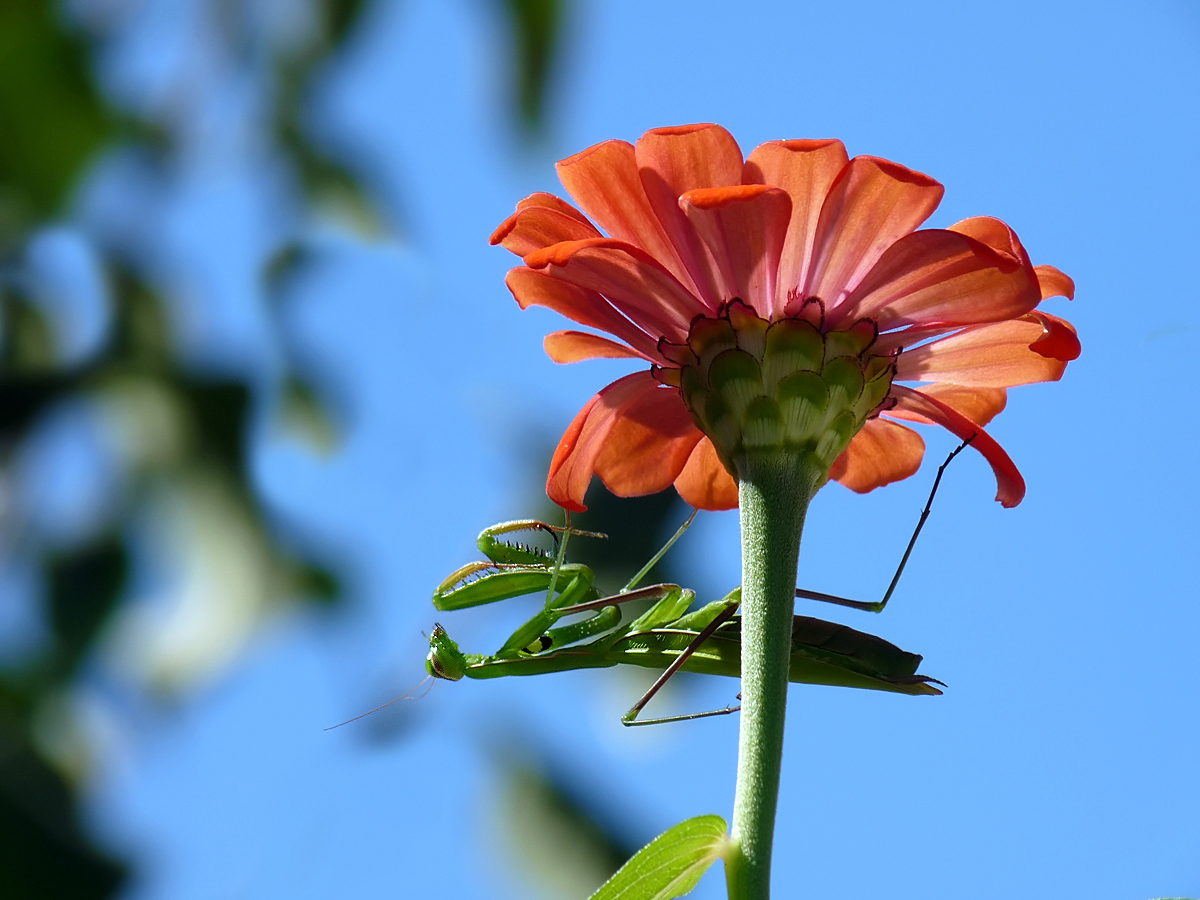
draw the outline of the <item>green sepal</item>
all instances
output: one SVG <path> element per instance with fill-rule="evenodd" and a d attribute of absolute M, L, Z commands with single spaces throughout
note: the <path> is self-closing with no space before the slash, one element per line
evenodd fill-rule
<path fill-rule="evenodd" d="M 811 441 L 819 433 L 829 402 L 829 390 L 819 373 L 802 371 L 789 375 L 779 385 L 776 394 L 787 442 L 794 445 L 800 445 Z"/>
<path fill-rule="evenodd" d="M 735 348 L 723 351 L 713 359 L 708 371 L 709 384 L 713 392 L 722 396 L 735 416 L 740 418 L 751 401 L 763 393 L 760 362 L 747 352 Z"/>
<path fill-rule="evenodd" d="M 747 450 L 761 449 L 783 446 L 784 428 L 778 404 L 773 398 L 757 397 L 747 407 L 742 418 L 742 446 Z"/>
<path fill-rule="evenodd" d="M 846 409 L 856 401 L 861 394 L 864 383 L 864 378 L 861 366 L 855 358 L 840 356 L 829 361 L 822 369 L 821 376 L 830 390 L 830 411 Z"/>
<path fill-rule="evenodd" d="M 851 412 L 847 410 L 836 416 L 832 421 L 827 424 L 817 440 L 814 452 L 826 471 L 846 447 L 859 429 L 861 424 Z"/>
<path fill-rule="evenodd" d="M 887 397 L 891 387 L 893 366 L 889 359 L 881 370 L 872 376 L 871 370 L 875 366 L 869 365 L 866 374 L 867 380 L 859 397 L 853 407 L 854 414 L 861 421 L 865 420 Z M 872 365 L 877 360 L 885 358 L 876 357 L 871 360 Z"/>
<path fill-rule="evenodd" d="M 725 821 L 717 815 L 705 815 L 686 820 L 669 829 L 640 850 L 591 896 L 590 900 L 671 900 L 689 893 L 713 862 L 726 856 L 732 844 Z"/>
<path fill-rule="evenodd" d="M 870 347 L 876 339 L 878 331 L 874 322 L 868 319 L 861 319 L 846 330 L 828 332 L 825 336 L 825 362 L 840 356 L 858 357 Z"/>
<path fill-rule="evenodd" d="M 688 337 L 688 345 L 699 361 L 699 369 L 707 370 L 713 359 L 724 350 L 737 348 L 737 340 L 732 326 L 728 320 L 723 318 L 703 318 L 693 322 Z"/>
<path fill-rule="evenodd" d="M 764 344 L 763 371 L 764 388 L 768 391 L 773 391 L 780 381 L 791 373 L 802 370 L 820 372 L 824 358 L 824 340 L 817 327 L 806 321 L 795 319 L 784 319 L 771 324 L 767 331 Z"/>
<path fill-rule="evenodd" d="M 754 310 L 739 300 L 734 300 L 727 305 L 725 313 L 735 331 L 738 348 L 750 353 L 758 359 L 763 359 L 765 351 L 765 336 L 770 323 L 756 314 Z"/>

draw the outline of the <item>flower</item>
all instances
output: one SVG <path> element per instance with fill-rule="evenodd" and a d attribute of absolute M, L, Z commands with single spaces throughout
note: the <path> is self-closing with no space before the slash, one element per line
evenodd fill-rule
<path fill-rule="evenodd" d="M 543 344 L 552 360 L 563 363 L 598 357 L 644 359 L 650 368 L 609 383 L 579 411 L 556 447 L 546 487 L 551 500 L 578 511 L 593 473 L 621 497 L 656 492 L 673 483 L 686 502 L 703 509 L 736 507 L 738 454 L 781 445 L 812 455 L 829 477 L 860 493 L 912 475 L 921 463 L 925 442 L 897 420 L 941 425 L 980 451 L 994 469 L 1001 504 L 1014 507 L 1024 497 L 1024 480 L 1007 454 L 982 428 L 1005 406 L 1007 387 L 1058 379 L 1081 348 L 1072 325 L 1035 307 L 1048 296 L 1073 296 L 1073 281 L 1052 266 L 1034 266 L 1014 232 L 997 218 L 973 217 L 944 229 L 917 229 L 939 204 L 944 188 L 930 177 L 881 158 L 848 156 L 838 140 L 771 141 L 758 146 L 745 161 L 733 137 L 720 126 L 705 124 L 649 130 L 635 143 L 607 140 L 557 163 L 558 175 L 578 208 L 549 193 L 532 194 L 490 237 L 522 258 L 523 265 L 510 270 L 505 282 L 520 306 L 542 305 L 615 339 L 577 330 L 551 332 Z"/>

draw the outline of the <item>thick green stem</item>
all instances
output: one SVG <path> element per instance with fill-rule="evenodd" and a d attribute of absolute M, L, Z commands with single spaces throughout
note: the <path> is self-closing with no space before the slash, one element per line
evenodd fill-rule
<path fill-rule="evenodd" d="M 808 455 L 777 451 L 745 454 L 738 461 L 742 547 L 742 699 L 737 780 L 732 829 L 733 847 L 726 861 L 727 890 L 731 900 L 766 900 L 769 896 L 771 854 L 781 766 L 793 612 L 799 544 L 807 507 L 821 473 Z"/>

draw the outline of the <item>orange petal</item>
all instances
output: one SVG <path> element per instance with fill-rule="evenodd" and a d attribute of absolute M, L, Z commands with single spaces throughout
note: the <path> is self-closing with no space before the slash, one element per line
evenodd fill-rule
<path fill-rule="evenodd" d="M 860 284 L 827 321 L 830 328 L 865 316 L 875 319 L 881 329 L 936 323 L 951 325 L 1001 321 L 1019 316 L 1033 309 L 1040 300 L 1040 292 L 1033 274 L 1016 260 L 971 237 L 950 230 L 930 229 L 908 234 L 890 246 Z"/>
<path fill-rule="evenodd" d="M 803 285 L 810 264 L 815 233 L 823 202 L 833 182 L 849 160 L 843 144 L 837 140 L 791 140 L 768 142 L 760 145 L 750 153 L 743 171 L 743 182 L 769 184 L 785 189 L 792 199 L 791 217 L 780 261 L 776 297 L 778 308 L 772 311 L 774 317 L 782 316 L 789 293 Z"/>
<path fill-rule="evenodd" d="M 1045 357 L 1062 361 L 1070 361 L 1078 358 L 1081 352 L 1081 346 L 1074 328 L 1069 322 L 1058 317 L 1034 310 L 1028 317 L 1039 322 L 1043 328 L 1043 335 L 1030 345 L 1033 351 Z"/>
<path fill-rule="evenodd" d="M 564 241 L 570 241 L 601 237 L 599 233 L 591 224 L 558 210 L 542 206 L 532 205 L 518 211 L 501 223 L 488 239 L 491 245 L 499 244 L 513 253 L 522 257 L 533 251 Z"/>
<path fill-rule="evenodd" d="M 769 318 L 775 308 L 782 310 L 784 303 L 775 297 L 778 267 L 791 213 L 791 199 L 785 190 L 765 185 L 741 185 L 691 190 L 678 198 L 680 206 L 713 255 L 729 296 L 740 298 L 765 318 Z"/>
<path fill-rule="evenodd" d="M 570 330 L 553 332 L 546 335 L 543 340 L 544 351 L 552 361 L 562 364 L 597 358 L 642 358 L 640 354 L 627 346 L 593 334 Z"/>
<path fill-rule="evenodd" d="M 1016 234 L 1006 223 L 993 217 L 980 216 L 968 218 L 949 226 L 948 230 L 967 235 L 987 245 L 996 251 L 1027 267 L 1032 273 L 1033 267 L 1029 260 L 1028 255 Z"/>
<path fill-rule="evenodd" d="M 920 387 L 921 393 L 934 398 L 948 406 L 980 426 L 985 426 L 1006 407 L 1006 390 L 1002 388 L 970 387 L 947 383 L 936 383 Z M 929 424 L 938 424 L 924 416 L 899 408 L 894 408 L 887 411 L 888 416 Z"/>
<path fill-rule="evenodd" d="M 650 254 L 686 285 L 690 285 L 690 279 L 672 244 L 651 207 L 641 182 L 633 146 L 625 141 L 610 140 L 595 145 L 559 162 L 555 167 L 560 180 L 579 205 L 610 237 L 637 245 Z"/>
<path fill-rule="evenodd" d="M 676 489 L 684 501 L 697 509 L 712 510 L 732 509 L 738 506 L 738 490 L 737 483 L 721 463 L 709 438 L 703 436 L 693 450 L 681 473 L 674 483 Z"/>
<path fill-rule="evenodd" d="M 635 326 L 623 316 L 600 294 L 575 286 L 545 273 L 522 267 L 510 269 L 504 282 L 522 309 L 535 305 L 551 309 L 583 325 L 605 331 L 622 340 L 648 359 L 662 363 L 667 362 L 657 350 L 657 340 Z"/>
<path fill-rule="evenodd" d="M 686 335 L 693 317 L 705 311 L 694 296 L 654 259 L 638 247 L 620 241 L 601 238 L 556 244 L 529 254 L 523 261 L 531 268 L 542 270 L 572 284 L 601 293 L 622 313 L 646 331 L 679 343 Z"/>
<path fill-rule="evenodd" d="M 893 385 L 890 394 L 898 400 L 894 410 L 904 410 L 917 413 L 950 431 L 961 439 L 972 438 L 971 447 L 982 454 L 991 466 L 997 480 L 998 489 L 996 499 L 1006 508 L 1014 507 L 1021 502 L 1025 493 L 1025 482 L 1006 452 L 983 429 L 944 403 L 919 391 L 906 388 L 900 385 Z"/>
<path fill-rule="evenodd" d="M 622 497 L 643 495 L 664 490 L 677 478 L 702 435 L 693 423 L 677 389 L 660 387 L 642 394 L 624 409 L 605 440 L 601 451 L 595 462 L 595 472 L 612 493 Z"/>
<path fill-rule="evenodd" d="M 924 454 L 924 440 L 909 428 L 878 418 L 868 420 L 831 467 L 829 477 L 857 493 L 866 493 L 874 489 L 911 476 L 919 469 Z"/>
<path fill-rule="evenodd" d="M 545 192 L 535 192 L 517 203 L 515 208 L 518 212 L 524 209 L 532 207 L 543 207 L 561 212 L 586 224 L 591 224 L 585 215 L 570 204 L 553 194 Z"/>
<path fill-rule="evenodd" d="M 835 308 L 846 294 L 857 286 L 888 247 L 921 224 L 936 208 L 944 192 L 940 184 L 927 176 L 886 160 L 860 155 L 849 161 L 835 180 L 823 204 L 815 235 L 811 268 L 801 293 L 804 297 L 815 296 L 824 301 L 827 311 Z"/>
<path fill-rule="evenodd" d="M 1067 363 L 1035 352 L 1031 347 L 1044 333 L 1041 323 L 1025 316 L 1021 319 L 969 327 L 954 334 L 901 353 L 897 361 L 896 379 L 903 380 L 952 382 L 961 385 L 987 387 L 1010 387 L 1023 384 L 1059 380 Z"/>
<path fill-rule="evenodd" d="M 551 500 L 570 511 L 584 511 L 583 501 L 598 457 L 609 434 L 618 421 L 623 410 L 645 392 L 660 389 L 650 372 L 646 371 L 626 376 L 610 384 L 593 397 L 574 418 L 557 446 L 551 461 L 546 490 Z"/>
<path fill-rule="evenodd" d="M 1055 296 L 1063 296 L 1072 301 L 1074 297 L 1075 285 L 1071 278 L 1053 266 L 1047 265 L 1040 265 L 1033 267 L 1040 286 L 1042 300 Z"/>
<path fill-rule="evenodd" d="M 678 206 L 678 198 L 689 190 L 741 184 L 743 164 L 742 154 L 735 140 L 724 128 L 709 123 L 649 130 L 639 139 L 636 146 L 636 160 L 642 184 L 651 207 L 676 250 L 698 294 L 713 312 L 722 300 L 731 299 L 722 291 L 722 283 L 713 260 Z"/>

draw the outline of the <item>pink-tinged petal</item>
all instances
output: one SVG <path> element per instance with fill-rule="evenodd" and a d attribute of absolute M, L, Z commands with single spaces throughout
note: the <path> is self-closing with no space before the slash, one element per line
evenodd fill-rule
<path fill-rule="evenodd" d="M 1025 493 L 1024 480 L 1008 455 L 982 428 L 944 403 L 919 391 L 906 388 L 900 385 L 892 385 L 891 395 L 897 399 L 897 406 L 886 414 L 890 415 L 900 410 L 915 412 L 950 431 L 962 440 L 972 438 L 971 447 L 982 454 L 991 466 L 997 480 L 998 490 L 996 498 L 1006 508 L 1014 507 L 1020 503 Z"/>
<path fill-rule="evenodd" d="M 835 180 L 823 204 L 815 233 L 811 269 L 800 293 L 805 297 L 817 296 L 825 302 L 827 312 L 833 310 L 862 280 L 890 245 L 919 226 L 936 208 L 944 192 L 942 185 L 927 176 L 886 160 L 860 155 L 849 161 Z"/>
<path fill-rule="evenodd" d="M 810 266 L 816 229 L 823 202 L 836 177 L 849 160 L 844 145 L 839 140 L 788 140 L 762 143 L 750 153 L 743 171 L 743 182 L 769 184 L 786 190 L 792 201 L 791 218 L 781 256 L 777 285 L 775 317 L 781 316 L 790 292 L 797 291 L 804 282 Z"/>
<path fill-rule="evenodd" d="M 679 205 L 711 252 L 730 296 L 740 298 L 764 318 L 770 318 L 774 310 L 782 310 L 784 303 L 775 297 L 779 261 L 791 214 L 791 199 L 785 190 L 765 185 L 740 185 L 694 190 L 684 193 L 679 199 Z"/>
<path fill-rule="evenodd" d="M 556 170 L 561 182 L 580 206 L 610 237 L 639 246 L 656 259 L 669 271 L 686 285 L 690 284 L 689 277 L 672 244 L 651 207 L 641 182 L 633 146 L 625 141 L 609 140 L 593 146 L 557 163 Z"/>
<path fill-rule="evenodd" d="M 658 492 L 668 487 L 678 477 L 702 434 L 695 426 L 676 389 L 659 387 L 640 395 L 625 408 L 605 440 L 603 447 L 595 462 L 595 472 L 611 492 L 621 497 L 636 496 Z"/>
<path fill-rule="evenodd" d="M 519 210 L 499 225 L 489 238 L 489 243 L 493 245 L 499 244 L 511 252 L 522 257 L 534 251 L 557 243 L 601 237 L 600 233 L 589 223 L 558 210 L 542 206 L 533 205 Z"/>
<path fill-rule="evenodd" d="M 952 382 L 959 385 L 1003 388 L 1032 383 L 1059 380 L 1067 364 L 1034 351 L 1031 347 L 1043 334 L 1042 324 L 1028 316 L 1021 319 L 969 327 L 956 333 L 902 353 L 897 360 L 896 378 L 905 381 Z"/>
<path fill-rule="evenodd" d="M 721 301 L 728 299 L 713 260 L 678 206 L 679 197 L 690 190 L 740 184 L 743 166 L 742 154 L 735 140 L 724 128 L 709 123 L 649 130 L 639 139 L 636 146 L 636 158 L 640 179 L 650 204 L 691 279 L 683 282 L 693 287 L 712 311 Z"/>
<path fill-rule="evenodd" d="M 721 463 L 711 442 L 708 437 L 702 437 L 693 450 L 685 466 L 674 484 L 677 491 L 685 502 L 698 509 L 717 511 L 736 508 L 739 500 L 737 483 Z"/>
<path fill-rule="evenodd" d="M 608 436 L 626 408 L 646 392 L 660 389 L 650 372 L 639 372 L 624 377 L 608 385 L 590 400 L 576 416 L 560 440 L 551 461 L 546 490 L 551 500 L 569 511 L 584 511 L 583 501 L 598 458 Z"/>
<path fill-rule="evenodd" d="M 544 271 L 572 284 L 601 293 L 622 313 L 646 331 L 676 342 L 682 341 L 694 316 L 704 311 L 696 298 L 653 258 L 638 247 L 615 240 L 602 238 L 561 243 L 533 252 L 523 259 L 527 267 Z"/>
<path fill-rule="evenodd" d="M 967 218 L 949 226 L 948 230 L 969 236 L 987 245 L 997 252 L 1005 255 L 1026 267 L 1032 274 L 1033 268 L 1027 253 L 1016 234 L 1006 223 L 993 217 L 981 216 Z M 1036 273 L 1030 276 L 1036 281 Z"/>
<path fill-rule="evenodd" d="M 1053 266 L 1047 265 L 1037 265 L 1034 269 L 1041 291 L 1041 298 L 1045 299 L 1056 296 L 1064 296 L 1070 300 L 1074 299 L 1075 284 L 1071 278 Z"/>
<path fill-rule="evenodd" d="M 593 334 L 569 330 L 553 332 L 544 337 L 543 346 L 547 355 L 552 361 L 562 364 L 597 358 L 645 358 L 630 347 Z"/>
<path fill-rule="evenodd" d="M 1004 388 L 970 387 L 948 383 L 936 383 L 920 387 L 921 393 L 940 401 L 976 424 L 984 427 L 1005 408 L 1007 393 Z M 929 424 L 938 424 L 924 416 L 899 408 L 894 408 L 887 411 L 888 416 Z"/>
<path fill-rule="evenodd" d="M 957 330 L 960 326 L 939 324 L 923 326 L 912 326 L 880 334 L 871 348 L 872 354 L 883 355 L 890 355 L 914 346 L 932 338 Z"/>
<path fill-rule="evenodd" d="M 548 308 L 580 324 L 608 332 L 634 348 L 645 358 L 662 363 L 667 362 L 657 350 L 657 336 L 652 337 L 625 318 L 601 294 L 568 283 L 545 273 L 522 267 L 510 269 L 504 282 L 522 309 L 535 305 Z"/>
<path fill-rule="evenodd" d="M 971 237 L 950 230 L 930 229 L 907 234 L 890 246 L 860 284 L 828 319 L 830 328 L 863 317 L 873 318 L 882 330 L 904 325 L 959 325 L 1007 320 L 1031 311 L 1041 299 L 1036 279 L 1020 262 Z"/>
<path fill-rule="evenodd" d="M 1081 352 L 1081 346 L 1074 327 L 1064 319 L 1034 310 L 1027 318 L 1037 321 L 1043 327 L 1043 334 L 1029 347 L 1035 352 L 1045 357 L 1066 362 L 1078 358 Z"/>
<path fill-rule="evenodd" d="M 920 436 L 906 427 L 878 418 L 868 420 L 831 467 L 829 478 L 860 494 L 909 477 L 919 469 L 924 453 L 924 441 Z"/>
<path fill-rule="evenodd" d="M 591 225 L 586 216 L 573 206 L 555 195 L 545 192 L 535 192 L 517 203 L 516 208 L 517 212 L 527 208 L 536 207 L 543 207 L 563 213 L 574 218 L 583 223 Z"/>

